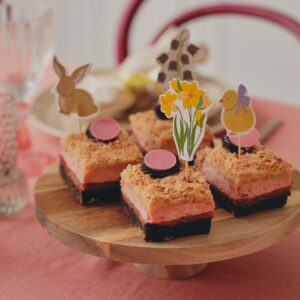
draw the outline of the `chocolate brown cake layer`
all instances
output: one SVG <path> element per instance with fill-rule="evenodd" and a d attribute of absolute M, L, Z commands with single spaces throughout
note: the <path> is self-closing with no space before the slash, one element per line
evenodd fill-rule
<path fill-rule="evenodd" d="M 282 207 L 286 204 L 288 196 L 290 195 L 290 187 L 274 191 L 274 192 L 263 195 L 250 199 L 239 199 L 238 201 L 229 197 L 213 185 L 210 185 L 210 188 L 215 200 L 216 204 L 231 213 L 237 217 L 245 216 L 255 212 L 269 209 Z"/>
<path fill-rule="evenodd" d="M 160 242 L 174 239 L 178 237 L 188 236 L 200 234 L 207 234 L 210 232 L 211 224 L 211 217 L 204 217 L 197 219 L 188 221 L 184 221 L 170 226 L 158 224 L 148 223 L 142 223 L 138 217 L 133 209 L 122 199 L 122 205 L 125 212 L 136 226 L 140 227 L 144 234 L 144 240 L 148 242 Z"/>
<path fill-rule="evenodd" d="M 74 178 L 74 176 L 70 170 L 66 166 L 62 160 L 60 163 L 60 173 L 63 179 L 75 195 L 76 200 L 78 200 L 80 204 L 84 205 L 105 203 L 115 201 L 120 199 L 120 186 L 119 182 L 113 182 L 97 184 L 92 184 L 90 190 L 88 184 L 86 189 L 82 189 L 79 185 Z"/>

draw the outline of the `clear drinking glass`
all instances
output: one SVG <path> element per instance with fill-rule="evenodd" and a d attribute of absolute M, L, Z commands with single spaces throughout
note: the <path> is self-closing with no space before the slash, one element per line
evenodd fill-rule
<path fill-rule="evenodd" d="M 53 31 L 52 24 L 53 14 L 51 8 L 46 1 L 36 0 L 10 0 L 0 1 L 0 76 L 5 87 L 8 92 L 14 95 L 17 100 L 19 127 L 18 125 L 19 155 L 21 165 L 24 165 L 26 175 L 38 175 L 46 164 L 52 161 L 52 157 L 44 153 L 37 153 L 32 151 L 29 132 L 24 122 L 30 113 L 29 101 L 36 89 L 37 84 L 44 73 L 45 68 L 49 63 L 53 55 Z"/>
<path fill-rule="evenodd" d="M 0 216 L 8 215 L 16 212 L 24 208 L 27 202 L 27 186 L 24 177 L 17 167 L 17 149 L 16 130 L 17 122 L 16 103 L 12 95 L 0 93 L 0 171 Z"/>

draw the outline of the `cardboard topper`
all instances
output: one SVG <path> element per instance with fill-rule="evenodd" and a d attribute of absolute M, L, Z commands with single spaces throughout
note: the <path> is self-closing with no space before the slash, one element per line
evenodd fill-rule
<path fill-rule="evenodd" d="M 55 72 L 59 78 L 59 82 L 56 88 L 59 97 L 58 102 L 59 108 L 61 113 L 68 115 L 74 113 L 78 115 L 78 117 L 89 117 L 94 114 L 98 113 L 98 107 L 95 105 L 92 97 L 86 90 L 77 88 L 76 85 L 78 83 L 85 77 L 89 70 L 91 66 L 90 64 L 83 65 L 74 70 L 71 75 L 66 75 L 66 68 L 59 62 L 54 55 L 53 62 L 53 67 Z"/>
<path fill-rule="evenodd" d="M 222 108 L 221 117 L 221 121 L 226 130 L 227 135 L 234 134 L 240 135 L 244 135 L 248 133 L 255 127 L 256 121 L 256 116 L 251 104 L 251 99 L 246 94 L 247 91 L 245 86 L 242 84 L 240 84 L 237 92 L 233 90 L 227 90 L 220 101 Z"/>
<path fill-rule="evenodd" d="M 221 105 L 222 103 L 221 121 L 226 130 L 227 135 L 232 143 L 238 146 L 238 156 L 240 159 L 241 153 L 241 147 L 249 148 L 255 145 L 259 139 L 259 132 L 255 129 L 256 121 L 256 117 L 255 112 L 251 104 L 251 100 L 249 96 L 247 96 L 247 89 L 243 84 L 239 84 L 237 92 L 233 90 L 227 90 L 220 101 Z"/>
<path fill-rule="evenodd" d="M 173 135 L 179 157 L 187 162 L 193 160 L 195 152 L 199 146 L 204 137 L 208 111 L 212 108 L 212 103 L 204 90 L 199 88 L 197 81 L 189 82 L 185 80 L 174 79 L 169 82 L 169 88 L 166 93 L 160 96 L 161 111 L 165 114 L 167 118 L 173 118 Z"/>
<path fill-rule="evenodd" d="M 189 29 L 183 28 L 174 39 L 171 40 L 169 52 L 165 52 L 161 54 L 157 57 L 157 61 L 160 66 L 160 70 L 158 74 L 157 82 L 162 85 L 163 90 L 167 90 L 169 86 L 169 82 L 174 78 L 179 78 L 184 80 L 191 81 L 194 79 L 194 75 L 193 71 L 194 65 L 205 60 L 207 54 L 207 50 L 204 45 L 198 46 L 190 43 L 190 34 Z"/>

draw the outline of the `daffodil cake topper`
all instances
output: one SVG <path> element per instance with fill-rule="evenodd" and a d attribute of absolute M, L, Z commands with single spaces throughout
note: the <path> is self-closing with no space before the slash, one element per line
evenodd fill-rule
<path fill-rule="evenodd" d="M 183 80 L 192 81 L 194 78 L 194 74 L 193 69 L 196 64 L 202 62 L 206 59 L 207 55 L 207 50 L 206 46 L 202 44 L 198 46 L 190 43 L 190 34 L 188 29 L 183 28 L 171 42 L 169 52 L 162 53 L 157 57 L 157 61 L 160 66 L 160 70 L 158 74 L 157 82 L 162 86 L 163 90 L 167 90 L 169 87 L 169 83 L 174 77 L 179 78 Z"/>
<path fill-rule="evenodd" d="M 197 81 L 193 80 L 193 68 L 195 64 L 203 60 L 207 56 L 198 47 L 190 43 L 190 34 L 188 30 L 184 28 L 178 34 L 171 42 L 170 51 L 162 54 L 156 59 L 161 66 L 161 69 L 158 75 L 158 81 L 166 91 L 160 98 L 161 110 L 165 115 L 169 119 L 173 118 L 173 135 L 179 157 L 187 162 L 193 161 L 195 152 L 203 139 L 205 133 L 205 129 L 207 118 L 207 113 L 211 107 L 212 103 L 204 90 L 199 88 Z"/>
<path fill-rule="evenodd" d="M 98 113 L 98 107 L 95 105 L 92 97 L 86 90 L 77 88 L 76 85 L 78 83 L 85 77 L 89 70 L 91 66 L 90 64 L 83 65 L 74 70 L 71 75 L 66 75 L 66 68 L 59 62 L 54 55 L 53 62 L 53 67 L 56 74 L 59 78 L 59 82 L 57 85 L 56 90 L 58 94 L 58 102 L 60 113 L 67 115 L 74 113 L 78 115 L 80 131 L 82 132 L 81 126 L 79 118 L 89 117 L 94 114 Z"/>
<path fill-rule="evenodd" d="M 173 135 L 179 157 L 187 162 L 193 160 L 196 151 L 204 137 L 208 111 L 212 107 L 212 103 L 209 99 L 205 91 L 205 90 L 199 88 L 197 81 L 188 82 L 187 80 L 174 79 L 169 82 L 169 88 L 165 94 L 161 95 L 159 99 L 161 104 L 161 111 L 165 114 L 167 118 L 173 118 Z"/>
<path fill-rule="evenodd" d="M 255 112 L 251 104 L 251 100 L 249 96 L 247 96 L 247 91 L 246 87 L 242 84 L 240 84 L 237 92 L 233 90 L 227 90 L 220 101 L 222 105 L 221 121 L 226 130 L 227 135 L 230 139 L 232 143 L 237 144 L 239 150 L 238 152 L 239 158 L 241 154 L 241 147 L 246 147 L 254 146 L 257 142 L 259 138 L 258 132 L 255 128 L 256 122 L 256 117 Z"/>

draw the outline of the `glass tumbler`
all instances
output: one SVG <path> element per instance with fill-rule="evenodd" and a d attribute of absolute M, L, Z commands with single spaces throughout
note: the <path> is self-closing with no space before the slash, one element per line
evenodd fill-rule
<path fill-rule="evenodd" d="M 16 136 L 17 120 L 16 103 L 14 97 L 9 94 L 0 93 L 0 216 L 3 216 L 15 213 L 24 208 L 27 203 L 28 196 L 27 189 L 27 185 L 24 177 L 17 167 L 17 141 Z"/>
<path fill-rule="evenodd" d="M 8 92 L 14 95 L 16 99 L 19 117 L 19 122 L 17 138 L 19 142 L 18 146 L 19 168 L 28 176 L 36 176 L 40 174 L 44 167 L 53 162 L 53 157 L 46 152 L 35 151 L 32 147 L 30 133 L 25 121 L 30 114 L 30 103 L 37 89 L 39 83 L 44 74 L 45 69 L 49 64 L 53 56 L 53 12 L 49 1 L 43 0 L 0 0 L 0 77 L 2 84 Z"/>

